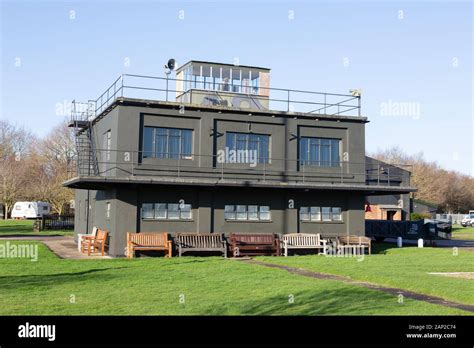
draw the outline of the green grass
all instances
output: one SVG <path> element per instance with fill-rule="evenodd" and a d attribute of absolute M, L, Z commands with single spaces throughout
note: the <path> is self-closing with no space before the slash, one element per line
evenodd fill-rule
<path fill-rule="evenodd" d="M 399 315 L 415 315 L 469 314 L 463 311 L 407 299 L 401 305 L 395 296 L 333 280 L 320 280 L 292 274 L 285 271 L 217 257 L 154 258 L 91 260 L 75 260 L 59 259 L 41 243 L 33 242 L 39 246 L 39 257 L 37 262 L 19 258 L 0 259 L 0 315 L 218 315 L 369 315 L 376 314 Z M 306 266 L 334 263 L 334 267 L 351 267 L 348 261 L 325 258 L 320 256 L 272 258 L 274 262 L 301 262 Z M 373 257 L 374 261 L 386 257 L 394 263 L 391 254 Z M 446 292 L 451 292 L 456 285 L 446 287 Z M 180 295 L 184 295 L 185 303 L 180 303 Z M 294 303 L 290 303 L 289 297 L 294 295 Z M 75 296 L 75 303 L 70 303 L 71 296 Z M 366 261 L 369 266 L 378 262 Z M 405 259 L 403 253 L 398 257 Z"/>
<path fill-rule="evenodd" d="M 73 231 L 69 230 L 46 230 L 38 232 L 33 231 L 33 226 L 34 220 L 0 220 L 0 236 L 13 235 L 69 235 L 73 235 Z"/>
<path fill-rule="evenodd" d="M 452 232 L 452 239 L 455 240 L 474 240 L 474 227 L 463 227 L 459 225 L 453 225 Z"/>
<path fill-rule="evenodd" d="M 454 301 L 467 304 L 474 304 L 474 280 L 447 277 L 427 274 L 431 272 L 474 272 L 474 251 L 459 250 L 456 256 L 451 248 L 425 248 L 421 249 L 414 247 L 395 248 L 392 244 L 375 244 L 373 255 L 365 257 L 363 261 L 358 262 L 355 258 L 327 257 L 321 255 L 317 256 L 295 256 L 284 258 L 259 257 L 259 259 L 268 262 L 302 268 L 318 272 L 346 276 L 356 280 L 366 281 L 387 286 L 405 289 Z"/>

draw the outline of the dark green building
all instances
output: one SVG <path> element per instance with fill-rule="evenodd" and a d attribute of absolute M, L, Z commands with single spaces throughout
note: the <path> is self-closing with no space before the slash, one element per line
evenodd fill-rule
<path fill-rule="evenodd" d="M 71 124 L 76 129 L 78 154 L 77 171 L 64 185 L 76 189 L 75 233 L 85 233 L 95 226 L 110 231 L 109 254 L 124 255 L 126 232 L 208 232 L 228 234 L 232 232 L 253 233 L 320 233 L 327 239 L 346 233 L 364 235 L 364 205 L 366 196 L 408 193 L 414 189 L 397 178 L 397 173 L 381 173 L 365 161 L 365 126 L 368 121 L 362 114 L 358 90 L 345 95 L 270 88 L 270 70 L 265 68 L 192 61 L 177 69 L 175 79 L 122 74 L 98 99 L 83 104 L 75 102 Z"/>

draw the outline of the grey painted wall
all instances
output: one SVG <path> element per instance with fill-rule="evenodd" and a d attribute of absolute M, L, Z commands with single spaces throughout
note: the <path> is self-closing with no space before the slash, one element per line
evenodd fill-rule
<path fill-rule="evenodd" d="M 340 192 L 310 190 L 252 189 L 241 188 L 237 190 L 229 188 L 183 187 L 148 185 L 139 187 L 119 188 L 108 191 L 90 191 L 92 206 L 89 217 L 89 229 L 94 226 L 110 231 L 110 255 L 123 255 L 126 244 L 126 232 L 166 232 L 173 234 L 177 232 L 209 232 L 229 234 L 233 232 L 246 233 L 319 233 L 326 238 L 332 238 L 345 233 L 364 235 L 364 196 Z M 192 205 L 192 219 L 187 221 L 179 220 L 150 220 L 141 218 L 141 203 L 178 203 L 181 199 Z M 224 208 L 225 204 L 270 205 L 271 221 L 229 221 L 224 218 Z M 343 222 L 299 222 L 299 210 L 300 206 L 334 206 L 342 208 Z M 76 195 L 81 211 L 76 214 L 76 233 L 83 233 L 85 224 L 84 204 L 87 190 L 77 190 Z M 109 201 L 111 205 L 110 219 L 106 219 L 106 205 Z M 294 203 L 290 208 L 290 200 Z"/>
<path fill-rule="evenodd" d="M 326 238 L 348 233 L 361 235 L 365 234 L 364 219 L 364 204 L 365 198 L 362 194 L 348 191 L 308 190 L 249 188 L 149 185 L 136 186 L 123 184 L 89 191 L 89 204 L 86 190 L 76 190 L 76 234 L 89 231 L 96 226 L 110 231 L 110 255 L 124 255 L 126 232 L 144 231 L 169 232 L 215 232 L 228 234 L 234 232 L 269 233 L 290 233 L 295 232 L 320 233 Z M 224 135 L 226 131 L 248 132 L 250 123 L 252 132 L 271 135 L 271 163 L 265 165 L 267 170 L 275 171 L 270 174 L 281 181 L 301 170 L 296 161 L 298 157 L 298 136 L 334 137 L 341 139 L 341 157 L 353 163 L 345 164 L 342 168 L 325 168 L 309 169 L 305 175 L 318 177 L 322 181 L 332 182 L 343 175 L 346 182 L 365 184 L 365 119 L 356 120 L 340 118 L 334 118 L 330 120 L 276 115 L 251 115 L 239 113 L 186 110 L 184 114 L 174 109 L 119 105 L 94 125 L 94 135 L 100 163 L 104 161 L 103 136 L 109 129 L 112 133 L 110 163 L 101 165 L 101 169 L 107 169 L 107 175 L 113 176 L 144 175 L 176 175 L 176 161 L 146 158 L 138 165 L 143 126 L 157 126 L 193 129 L 193 152 L 197 155 L 191 160 L 180 160 L 180 165 L 187 165 L 187 175 L 197 178 L 211 176 L 219 166 L 212 157 L 216 151 L 225 147 Z M 158 203 L 177 203 L 181 198 L 192 205 L 193 217 L 191 221 L 151 221 L 140 219 L 140 207 L 143 202 Z M 225 221 L 223 207 L 227 204 L 246 204 L 269 205 L 271 209 L 271 222 L 247 222 Z M 299 222 L 299 206 L 312 206 L 337 206 L 343 209 L 343 222 Z M 247 164 L 225 164 L 232 177 L 245 179 L 252 171 Z M 110 219 L 106 218 L 106 204 L 110 204 Z M 295 203 L 293 208 L 287 207 L 290 199 Z M 263 165 L 259 164 L 256 169 L 260 169 Z"/>
<path fill-rule="evenodd" d="M 342 168 L 305 168 L 307 177 L 314 176 L 329 182 L 340 180 L 342 173 L 344 177 L 344 182 L 365 183 L 365 119 L 355 120 L 334 119 L 329 120 L 299 117 L 296 121 L 293 117 L 272 116 L 271 114 L 250 116 L 246 114 L 207 112 L 187 109 L 183 115 L 177 109 L 151 108 L 123 105 L 115 108 L 112 112 L 94 126 L 101 129 L 94 132 L 101 137 L 106 129 L 112 129 L 112 140 L 115 157 L 111 162 L 117 162 L 113 166 L 118 167 L 117 175 L 170 175 L 171 171 L 176 171 L 179 163 L 182 176 L 207 177 L 216 173 L 216 168 L 220 169 L 223 165 L 214 163 L 213 155 L 225 148 L 225 139 L 224 135 L 226 131 L 248 132 L 250 123 L 252 132 L 271 135 L 271 163 L 264 166 L 268 174 L 268 179 L 274 178 L 283 181 L 285 177 L 303 171 L 298 166 L 298 136 L 316 136 L 340 138 L 342 143 L 340 153 L 349 163 L 344 163 Z M 141 130 L 143 126 L 158 126 L 193 129 L 193 159 L 183 159 L 179 161 L 148 158 L 143 159 L 140 166 L 132 164 L 139 162 L 139 153 L 142 149 L 141 144 Z M 253 174 L 248 164 L 233 164 L 225 163 L 226 174 L 235 171 L 226 177 L 243 178 Z M 263 169 L 263 164 L 258 164 L 255 170 Z M 97 144 L 102 144 L 104 140 L 98 139 Z M 192 170 L 191 174 L 186 174 L 187 170 Z M 245 169 L 244 173 L 238 170 Z M 105 121 L 107 125 L 101 125 Z M 116 174 L 112 170 L 111 175 Z"/>

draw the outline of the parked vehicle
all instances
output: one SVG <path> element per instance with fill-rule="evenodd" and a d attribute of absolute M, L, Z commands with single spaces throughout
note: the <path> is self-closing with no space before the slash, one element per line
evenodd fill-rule
<path fill-rule="evenodd" d="M 50 214 L 50 204 L 46 202 L 16 202 L 13 207 L 11 217 L 19 219 L 34 219 L 39 218 L 46 214 Z"/>
<path fill-rule="evenodd" d="M 474 226 L 474 210 L 470 210 L 468 216 L 467 214 L 461 222 L 461 224 L 463 227 Z"/>
<path fill-rule="evenodd" d="M 433 220 L 428 220 L 428 222 L 432 222 L 436 223 L 439 231 L 449 234 L 452 232 L 452 219 L 450 215 L 448 214 L 442 214 L 439 216 L 440 217 Z M 425 223 L 427 222 L 425 219 Z"/>

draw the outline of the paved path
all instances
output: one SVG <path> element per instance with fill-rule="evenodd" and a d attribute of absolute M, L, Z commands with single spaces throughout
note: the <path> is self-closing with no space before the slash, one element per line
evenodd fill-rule
<path fill-rule="evenodd" d="M 44 243 L 50 250 L 60 258 L 69 259 L 103 259 L 112 258 L 109 256 L 105 256 L 95 255 L 90 257 L 78 251 L 77 246 L 72 236 L 58 236 L 18 235 L 13 235 L 7 236 L 0 237 L 0 241 L 11 240 L 25 240 L 32 241 L 30 240 L 40 241 Z"/>
<path fill-rule="evenodd" d="M 451 247 L 465 248 L 469 250 L 474 250 L 474 240 L 435 240 L 436 247 L 440 247 L 453 248 Z M 403 244 L 412 245 L 417 245 L 417 240 L 411 240 L 405 239 L 404 241 L 403 239 Z M 390 243 L 397 243 L 397 240 L 392 238 L 388 238 L 384 241 Z"/>
<path fill-rule="evenodd" d="M 464 304 L 445 300 L 441 298 L 414 292 L 404 289 L 387 287 L 362 281 L 357 281 L 347 277 L 335 275 L 320 273 L 306 270 L 301 268 L 297 268 L 281 265 L 274 264 L 253 260 L 245 260 L 246 263 L 259 265 L 271 268 L 275 268 L 285 270 L 293 274 L 319 279 L 341 281 L 353 285 L 380 291 L 396 296 L 402 294 L 404 297 L 452 308 L 455 308 L 470 312 L 474 312 L 474 305 Z"/>

